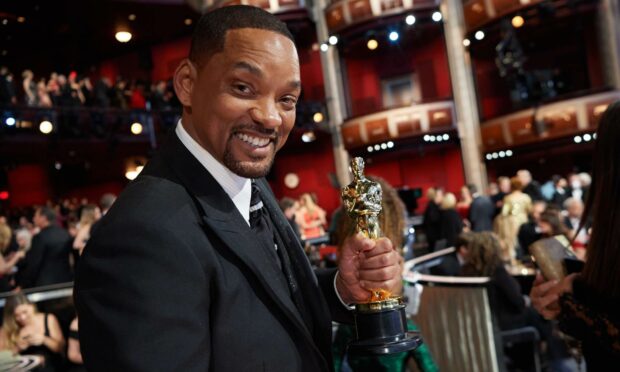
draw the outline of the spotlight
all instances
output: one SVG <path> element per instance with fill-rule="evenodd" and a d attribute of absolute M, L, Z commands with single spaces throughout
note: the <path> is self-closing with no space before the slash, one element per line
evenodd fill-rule
<path fill-rule="evenodd" d="M 186 18 L 184 21 L 184 23 L 187 27 L 188 26 L 192 25 L 193 21 L 191 18 Z"/>
<path fill-rule="evenodd" d="M 484 39 L 485 35 L 483 31 L 480 30 L 476 32 L 474 36 L 475 36 L 475 39 L 480 41 L 480 40 Z"/>
<path fill-rule="evenodd" d="M 320 47 L 320 50 L 323 52 L 327 52 L 329 48 L 329 45 L 325 43 L 322 43 Z"/>
<path fill-rule="evenodd" d="M 439 142 L 443 141 L 443 137 L 441 135 L 437 135 L 439 136 L 436 136 L 436 141 Z"/>
<path fill-rule="evenodd" d="M 436 139 L 435 136 L 429 136 L 430 143 L 431 142 L 435 142 Z"/>
<path fill-rule="evenodd" d="M 53 124 L 49 121 L 47 120 L 45 120 L 40 123 L 39 128 L 40 132 L 44 134 L 48 134 L 52 132 L 53 128 Z"/>
<path fill-rule="evenodd" d="M 7 117 L 5 121 L 5 124 L 8 126 L 14 126 L 16 122 L 15 118 L 11 117 Z"/>
<path fill-rule="evenodd" d="M 491 155 L 493 159 L 497 159 L 498 157 L 498 153 L 492 153 L 492 155 Z"/>
<path fill-rule="evenodd" d="M 370 39 L 369 39 L 367 43 L 367 47 L 369 50 L 373 50 L 377 49 L 378 45 L 378 41 L 376 39 L 372 38 Z"/>
<path fill-rule="evenodd" d="M 130 41 L 132 37 L 132 35 L 130 32 L 126 31 L 118 31 L 115 35 L 116 40 L 122 43 L 126 43 Z"/>
<path fill-rule="evenodd" d="M 2 24 L 5 25 L 9 24 L 8 23 L 8 18 L 7 20 L 6 18 L 2 20 Z"/>
<path fill-rule="evenodd" d="M 444 134 L 443 136 L 443 140 L 445 141 L 449 140 L 450 136 L 448 134 Z"/>
<path fill-rule="evenodd" d="M 136 170 L 130 170 L 125 173 L 125 177 L 129 180 L 132 181 L 137 177 L 138 173 Z"/>
<path fill-rule="evenodd" d="M 141 134 L 143 130 L 143 127 L 141 123 L 136 122 L 131 125 L 130 129 L 132 133 L 132 134 L 137 135 Z"/>
<path fill-rule="evenodd" d="M 513 152 L 510 150 L 506 150 L 506 156 L 509 157 L 513 155 Z"/>
<path fill-rule="evenodd" d="M 375 151 L 379 151 L 380 149 L 380 145 L 376 144 L 375 146 L 374 144 L 374 149 Z"/>
<path fill-rule="evenodd" d="M 432 14 L 432 20 L 436 22 L 437 22 L 441 21 L 443 17 L 441 12 L 437 11 Z"/>
<path fill-rule="evenodd" d="M 387 144 L 388 149 L 389 148 L 393 148 L 394 147 L 394 143 L 391 141 L 390 140 Z"/>
<path fill-rule="evenodd" d="M 368 152 L 373 152 L 373 147 L 372 146 L 368 146 L 367 149 Z"/>
<path fill-rule="evenodd" d="M 316 139 L 315 134 L 313 131 L 308 131 L 304 133 L 301 138 L 303 142 L 308 143 L 312 142 Z"/>
<path fill-rule="evenodd" d="M 582 140 L 581 136 L 578 136 L 578 135 L 574 137 L 574 142 L 578 144 L 582 142 Z"/>
<path fill-rule="evenodd" d="M 387 144 L 385 143 L 383 143 L 380 145 L 382 150 L 386 150 L 387 148 Z"/>
<path fill-rule="evenodd" d="M 338 37 L 334 35 L 333 35 L 328 38 L 328 41 L 331 46 L 332 45 L 336 45 L 338 42 Z"/>
<path fill-rule="evenodd" d="M 583 139 L 585 142 L 589 142 L 592 138 L 590 134 L 585 134 L 583 135 Z"/>
<path fill-rule="evenodd" d="M 61 170 L 62 168 L 62 164 L 58 161 L 56 161 L 54 165 L 55 169 L 57 170 Z"/>
<path fill-rule="evenodd" d="M 487 154 L 486 155 L 486 159 L 488 160 L 492 160 L 492 157 L 490 153 L 489 153 Z"/>
<path fill-rule="evenodd" d="M 593 139 L 597 139 L 597 134 L 595 133 L 592 135 Z"/>
<path fill-rule="evenodd" d="M 399 38 L 399 33 L 396 31 L 391 31 L 389 34 L 389 40 L 393 42 L 397 41 Z"/>
<path fill-rule="evenodd" d="M 24 18 L 26 17 L 20 16 L 17 18 L 17 21 L 20 23 L 24 23 L 26 19 Z"/>
<path fill-rule="evenodd" d="M 514 28 L 519 28 L 523 26 L 525 21 L 523 17 L 519 15 L 518 15 L 514 17 L 513 17 L 511 22 Z"/>
<path fill-rule="evenodd" d="M 405 19 L 406 24 L 410 26 L 414 24 L 415 24 L 416 20 L 415 16 L 413 15 L 408 15 Z"/>
<path fill-rule="evenodd" d="M 320 112 L 316 112 L 313 116 L 313 121 L 316 123 L 321 123 L 324 119 L 324 115 Z"/>
<path fill-rule="evenodd" d="M 136 20 L 136 15 L 134 14 L 130 14 L 128 17 L 129 20 L 132 21 Z"/>
<path fill-rule="evenodd" d="M 469 47 L 471 43 L 471 41 L 470 40 L 466 38 L 466 39 L 463 40 L 463 44 L 465 47 Z"/>
<path fill-rule="evenodd" d="M 499 157 L 502 158 L 504 158 L 506 155 L 504 151 L 500 151 L 499 153 Z"/>
<path fill-rule="evenodd" d="M 430 136 L 428 135 L 424 135 L 423 140 L 426 142 L 430 141 Z"/>

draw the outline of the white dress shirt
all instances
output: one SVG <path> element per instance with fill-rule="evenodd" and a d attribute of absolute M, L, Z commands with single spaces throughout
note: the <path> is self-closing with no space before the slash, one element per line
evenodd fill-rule
<path fill-rule="evenodd" d="M 238 210 L 248 224 L 250 225 L 249 220 L 251 196 L 251 179 L 242 177 L 234 173 L 216 159 L 190 136 L 184 128 L 180 119 L 175 131 L 181 142 L 190 152 L 204 167 L 213 177 L 231 199 Z"/>

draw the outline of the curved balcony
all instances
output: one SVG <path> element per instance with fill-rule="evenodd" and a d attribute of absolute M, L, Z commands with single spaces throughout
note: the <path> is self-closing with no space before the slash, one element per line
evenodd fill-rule
<path fill-rule="evenodd" d="M 425 134 L 450 131 L 455 129 L 454 105 L 452 101 L 440 101 L 431 103 L 421 104 L 382 111 L 348 120 L 342 124 L 341 131 L 346 150 L 350 150 L 387 141 L 415 137 Z"/>
<path fill-rule="evenodd" d="M 325 9 L 325 15 L 328 28 L 331 33 L 342 30 L 353 25 L 362 23 L 371 19 L 384 17 L 401 13 L 407 10 L 422 10 L 435 9 L 439 7 L 440 0 L 373 0 L 340 0 L 331 2 Z"/>
<path fill-rule="evenodd" d="M 285 12 L 300 10 L 306 11 L 306 4 L 304 0 L 185 0 L 191 7 L 200 12 L 206 11 L 221 7 L 233 5 L 249 5 L 261 8 L 275 14 Z"/>
<path fill-rule="evenodd" d="M 481 133 L 484 151 L 486 152 L 503 149 L 570 136 L 585 132 L 591 132 L 596 129 L 600 116 L 605 110 L 609 104 L 620 99 L 620 91 L 613 91 L 604 93 L 594 94 L 544 105 L 534 109 L 526 109 L 485 122 L 481 124 Z"/>

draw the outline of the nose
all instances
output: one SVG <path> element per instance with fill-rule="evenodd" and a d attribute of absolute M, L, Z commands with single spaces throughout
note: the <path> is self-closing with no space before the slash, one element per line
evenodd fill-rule
<path fill-rule="evenodd" d="M 250 114 L 253 121 L 260 124 L 266 128 L 270 128 L 275 129 L 282 125 L 282 118 L 277 106 L 273 100 L 269 99 L 263 99 L 256 104 L 250 111 Z"/>

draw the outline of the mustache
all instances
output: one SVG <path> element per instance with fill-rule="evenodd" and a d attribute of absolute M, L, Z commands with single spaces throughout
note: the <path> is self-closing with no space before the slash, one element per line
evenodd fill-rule
<path fill-rule="evenodd" d="M 265 128 L 263 126 L 255 124 L 247 124 L 241 125 L 235 127 L 232 132 L 234 134 L 245 130 L 258 133 L 270 137 L 270 139 L 275 140 L 279 138 L 279 134 L 275 129 Z"/>

